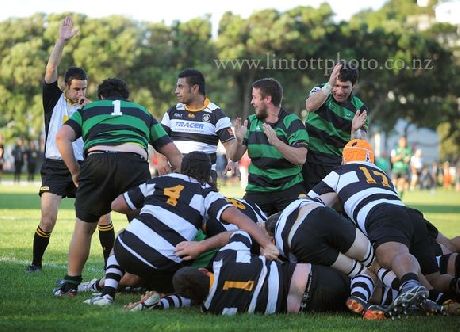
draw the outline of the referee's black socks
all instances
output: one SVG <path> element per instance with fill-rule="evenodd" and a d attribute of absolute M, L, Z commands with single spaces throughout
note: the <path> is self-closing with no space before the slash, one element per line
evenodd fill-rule
<path fill-rule="evenodd" d="M 51 232 L 46 232 L 41 229 L 39 225 L 36 230 L 34 235 L 33 250 L 33 258 L 32 265 L 39 267 L 43 266 L 42 265 L 42 258 L 47 247 L 49 243 Z"/>

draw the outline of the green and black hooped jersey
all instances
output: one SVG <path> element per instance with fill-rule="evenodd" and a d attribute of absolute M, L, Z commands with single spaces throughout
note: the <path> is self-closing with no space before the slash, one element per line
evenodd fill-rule
<path fill-rule="evenodd" d="M 248 154 L 252 161 L 249 167 L 249 175 L 248 184 L 246 188 L 246 192 L 273 192 L 287 189 L 303 181 L 301 172 L 302 166 L 293 164 L 284 158 L 282 154 L 273 146 L 268 141 L 263 129 L 264 122 L 260 120 L 254 114 L 248 117 L 248 129 L 243 144 L 247 146 Z M 278 138 L 286 144 L 295 147 L 308 147 L 308 143 L 309 137 L 302 122 L 298 116 L 287 112 L 281 108 L 279 114 L 279 118 L 278 122 L 274 124 L 270 124 L 275 131 Z"/>
<path fill-rule="evenodd" d="M 351 138 L 352 120 L 357 110 L 369 112 L 364 104 L 358 97 L 351 95 L 345 104 L 336 103 L 331 93 L 318 110 L 309 112 L 305 124 L 310 140 L 309 146 L 308 161 L 319 164 L 336 165 L 340 165 L 341 161 L 343 148 Z M 310 91 L 311 95 L 321 90 L 321 86 L 317 86 Z M 368 124 L 366 119 L 365 129 L 367 129 Z"/>
<path fill-rule="evenodd" d="M 84 149 L 86 153 L 89 148 L 98 145 L 120 145 L 126 143 L 136 143 L 147 151 L 149 142 L 156 150 L 169 143 L 172 142 L 163 128 L 143 106 L 136 103 L 120 100 L 100 100 L 91 103 L 76 111 L 66 123 L 76 132 L 77 138 L 81 136 L 84 141 Z"/>

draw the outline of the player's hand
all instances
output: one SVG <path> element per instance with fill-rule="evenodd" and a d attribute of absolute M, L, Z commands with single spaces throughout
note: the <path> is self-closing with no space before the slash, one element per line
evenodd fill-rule
<path fill-rule="evenodd" d="M 176 245 L 176 255 L 180 257 L 184 260 L 191 260 L 197 258 L 203 251 L 201 247 L 201 245 L 199 241 L 184 241 Z"/>
<path fill-rule="evenodd" d="M 80 173 L 78 170 L 78 173 L 72 174 L 72 180 L 76 187 L 78 188 L 79 184 L 79 177 Z"/>
<path fill-rule="evenodd" d="M 157 161 L 156 169 L 157 169 L 159 175 L 165 175 L 171 173 L 172 170 L 167 158 L 160 154 L 158 154 Z"/>
<path fill-rule="evenodd" d="M 339 63 L 335 65 L 333 69 L 328 82 L 332 88 L 334 87 L 338 78 L 340 71 L 342 67 L 342 65 L 343 64 Z"/>
<path fill-rule="evenodd" d="M 70 16 L 66 16 L 60 27 L 59 34 L 60 39 L 66 41 L 70 40 L 73 36 L 77 34 L 79 31 L 78 29 L 74 29 L 73 24 L 73 22 Z"/>
<path fill-rule="evenodd" d="M 363 111 L 357 110 L 352 120 L 352 132 L 353 132 L 363 127 L 367 118 L 367 112 L 368 111 L 364 110 Z"/>
<path fill-rule="evenodd" d="M 85 97 L 81 97 L 78 101 L 78 104 L 82 107 L 92 102 L 90 101 L 92 100 L 88 99 L 85 95 Z"/>
<path fill-rule="evenodd" d="M 242 125 L 241 120 L 241 118 L 236 118 L 234 128 L 234 132 L 237 139 L 238 143 L 241 143 L 243 140 L 245 136 L 247 131 L 248 122 L 246 119 Z"/>
<path fill-rule="evenodd" d="M 270 144 L 276 147 L 276 145 L 280 143 L 281 142 L 279 138 L 278 138 L 274 129 L 269 125 L 265 123 L 263 125 L 263 129 L 265 134 L 267 137 L 269 144 Z"/>
<path fill-rule="evenodd" d="M 278 258 L 279 254 L 279 250 L 272 242 L 261 249 L 261 253 L 268 259 L 270 260 L 274 260 Z"/>

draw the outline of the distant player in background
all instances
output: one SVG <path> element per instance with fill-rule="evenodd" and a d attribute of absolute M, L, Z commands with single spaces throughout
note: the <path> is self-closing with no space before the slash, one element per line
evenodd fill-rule
<path fill-rule="evenodd" d="M 411 148 L 408 145 L 406 136 L 401 136 L 399 139 L 398 144 L 395 148 L 391 150 L 392 176 L 392 181 L 398 191 L 401 198 L 405 190 L 409 189 L 410 163 L 411 158 L 413 153 Z"/>

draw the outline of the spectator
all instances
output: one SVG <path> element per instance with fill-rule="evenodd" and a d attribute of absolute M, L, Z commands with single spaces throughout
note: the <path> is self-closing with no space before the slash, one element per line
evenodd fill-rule
<path fill-rule="evenodd" d="M 3 171 L 4 159 L 4 149 L 3 138 L 0 134 L 0 182 L 1 180 Z"/>
<path fill-rule="evenodd" d="M 415 151 L 414 155 L 411 157 L 410 162 L 410 170 L 411 174 L 410 181 L 410 190 L 415 190 L 417 186 L 419 186 L 420 179 L 422 168 L 423 163 L 422 162 L 422 150 L 418 147 Z"/>
<path fill-rule="evenodd" d="M 29 141 L 29 145 L 25 151 L 25 158 L 27 162 L 27 166 L 28 180 L 29 182 L 33 182 L 36 169 L 37 163 L 39 156 L 39 152 L 34 141 Z"/>
<path fill-rule="evenodd" d="M 402 197 L 405 190 L 408 189 L 409 183 L 409 179 L 410 169 L 409 171 L 410 160 L 412 156 L 412 150 L 407 144 L 407 140 L 406 136 L 402 136 L 399 138 L 398 145 L 391 151 L 392 173 L 392 180 L 398 191 L 400 196 Z"/>
<path fill-rule="evenodd" d="M 18 139 L 15 146 L 12 151 L 12 155 L 14 158 L 14 181 L 19 183 L 22 171 L 22 170 L 24 163 L 24 152 L 23 141 L 22 139 Z"/>

